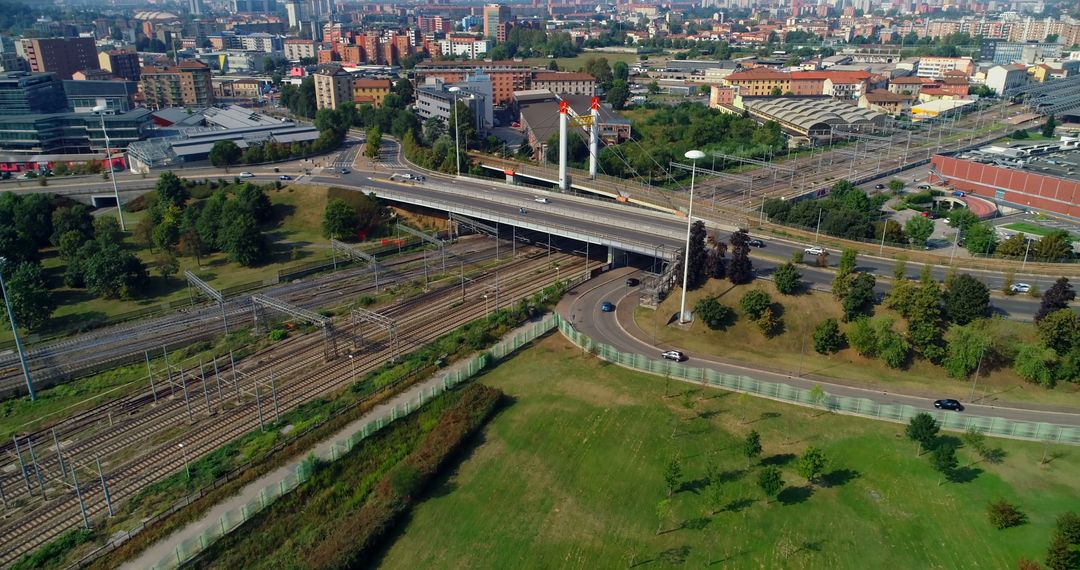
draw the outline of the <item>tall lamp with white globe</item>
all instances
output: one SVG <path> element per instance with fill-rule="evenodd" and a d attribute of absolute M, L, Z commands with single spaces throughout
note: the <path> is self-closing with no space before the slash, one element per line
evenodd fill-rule
<path fill-rule="evenodd" d="M 115 178 L 115 172 L 111 154 L 110 142 L 104 122 L 104 113 L 107 109 L 106 105 L 98 105 L 93 108 L 92 111 L 99 114 L 101 125 L 102 133 L 105 139 L 108 165 L 118 212 L 120 227 L 122 231 L 126 231 L 120 199 Z"/>
<path fill-rule="evenodd" d="M 683 279 L 679 319 L 679 323 L 683 324 L 689 320 L 687 316 L 686 307 L 686 298 L 688 282 L 688 269 L 690 250 L 691 229 L 693 221 L 692 216 L 694 189 L 696 170 L 696 161 L 706 156 L 701 150 L 690 150 L 683 155 L 692 161 L 692 172 L 689 199 L 689 205 L 687 215 L 687 236 L 684 251 Z"/>

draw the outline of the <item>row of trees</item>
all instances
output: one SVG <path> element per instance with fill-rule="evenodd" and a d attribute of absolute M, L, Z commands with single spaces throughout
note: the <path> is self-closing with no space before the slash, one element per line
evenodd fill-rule
<path fill-rule="evenodd" d="M 374 193 L 365 195 L 357 193 L 349 196 L 348 200 L 341 198 L 333 198 L 329 200 L 325 209 L 322 225 L 322 233 L 325 238 L 347 241 L 360 239 L 378 229 L 384 221 L 387 213 L 378 200 Z M 334 194 L 333 188 L 330 195 Z"/>

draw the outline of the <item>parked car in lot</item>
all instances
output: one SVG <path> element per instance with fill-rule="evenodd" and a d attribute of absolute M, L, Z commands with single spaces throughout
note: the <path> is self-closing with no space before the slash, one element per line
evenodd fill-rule
<path fill-rule="evenodd" d="M 615 305 L 608 301 L 604 301 L 601 305 L 601 312 L 615 312 Z"/>
<path fill-rule="evenodd" d="M 550 200 L 544 197 L 536 197 L 535 196 L 534 201 L 538 203 L 546 204 L 550 203 Z"/>
<path fill-rule="evenodd" d="M 678 362 L 685 360 L 685 355 L 680 351 L 674 350 L 670 350 L 664 352 L 661 354 L 662 358 Z"/>
<path fill-rule="evenodd" d="M 1030 292 L 1031 288 L 1029 284 L 1020 282 L 1022 283 L 1015 283 L 1011 285 L 1010 290 L 1014 293 L 1026 293 Z"/>
<path fill-rule="evenodd" d="M 634 287 L 639 285 L 640 284 L 640 280 L 636 278 L 628 278 L 626 281 L 626 286 L 630 287 Z"/>
<path fill-rule="evenodd" d="M 816 256 L 821 255 L 825 250 L 819 246 L 812 246 L 814 247 L 809 247 L 804 250 L 805 253 L 809 255 Z"/>
<path fill-rule="evenodd" d="M 758 239 L 750 239 L 746 244 L 752 247 L 764 248 L 765 244 L 762 240 Z"/>
<path fill-rule="evenodd" d="M 293 179 L 292 178 L 290 175 L 280 175 L 279 178 L 279 180 L 285 181 L 289 181 Z"/>
<path fill-rule="evenodd" d="M 960 402 L 954 399 L 942 399 L 934 401 L 934 407 L 938 409 L 957 411 L 964 411 L 964 406 Z"/>
<path fill-rule="evenodd" d="M 241 178 L 251 178 L 255 176 L 252 172 L 244 171 L 239 174 L 240 179 Z"/>

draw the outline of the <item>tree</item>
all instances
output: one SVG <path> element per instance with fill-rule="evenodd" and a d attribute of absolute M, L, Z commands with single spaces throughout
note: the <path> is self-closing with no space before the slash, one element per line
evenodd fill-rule
<path fill-rule="evenodd" d="M 1042 126 L 1040 131 L 1043 137 L 1047 137 L 1048 138 L 1053 137 L 1057 126 L 1057 122 L 1055 116 L 1051 113 L 1047 118 L 1046 122 Z"/>
<path fill-rule="evenodd" d="M 371 159 L 376 159 L 379 155 L 381 144 L 382 133 L 378 127 L 372 127 L 368 129 L 366 136 L 364 151 L 365 156 Z"/>
<path fill-rule="evenodd" d="M 1075 311 L 1066 308 L 1054 311 L 1044 316 L 1037 324 L 1038 335 L 1045 345 L 1055 350 L 1060 354 L 1065 354 L 1080 344 L 1080 318 Z"/>
<path fill-rule="evenodd" d="M 860 316 L 853 321 L 847 332 L 846 337 L 850 345 L 858 354 L 868 357 L 877 355 L 877 336 L 869 318 L 864 316 Z"/>
<path fill-rule="evenodd" d="M 107 298 L 119 298 L 128 299 L 135 298 L 144 287 L 147 279 L 147 274 L 145 268 L 139 259 L 132 254 L 121 250 L 119 244 L 111 243 L 103 244 L 95 241 L 84 244 L 78 254 L 80 270 L 87 289 L 96 296 Z"/>
<path fill-rule="evenodd" d="M 38 248 L 48 245 L 53 231 L 52 220 L 53 206 L 50 196 L 43 194 L 29 194 L 20 196 L 12 193 L 5 193 L 4 196 L 11 196 L 14 202 L 11 206 L 10 220 L 0 220 L 0 224 L 7 222 L 13 224 L 17 232 L 32 242 Z M 6 218 L 6 215 L 0 214 L 0 218 Z"/>
<path fill-rule="evenodd" d="M 161 251 L 156 258 L 156 263 L 159 274 L 164 278 L 168 278 L 177 273 L 179 269 L 179 262 L 174 254 L 170 251 Z"/>
<path fill-rule="evenodd" d="M 664 476 L 665 483 L 667 487 L 667 496 L 671 497 L 681 483 L 682 479 L 682 467 L 678 455 L 671 458 L 665 469 Z"/>
<path fill-rule="evenodd" d="M 945 313 L 949 320 L 960 325 L 964 325 L 976 319 L 986 316 L 990 311 L 989 298 L 990 294 L 989 289 L 985 284 L 968 274 L 962 274 L 949 282 L 943 295 L 943 304 Z"/>
<path fill-rule="evenodd" d="M 1062 534 L 1055 534 L 1052 539 L 1047 554 L 1045 561 L 1047 566 L 1050 570 L 1075 570 L 1080 567 L 1080 550 L 1077 550 Z"/>
<path fill-rule="evenodd" d="M 755 431 L 751 431 L 742 442 L 741 449 L 743 454 L 747 459 L 748 468 L 751 465 L 752 461 L 759 457 L 763 450 L 759 433 Z"/>
<path fill-rule="evenodd" d="M 781 476 L 779 469 L 774 466 L 769 466 L 762 469 L 759 473 L 757 481 L 759 488 L 766 494 L 766 504 L 782 490 L 784 486 L 784 482 Z"/>
<path fill-rule="evenodd" d="M 907 362 L 910 351 L 910 345 L 904 337 L 893 329 L 893 322 L 890 317 L 885 316 L 873 319 L 874 333 L 877 344 L 876 353 L 886 365 L 892 368 L 902 368 Z"/>
<path fill-rule="evenodd" d="M 758 320 L 770 306 L 772 301 L 768 293 L 755 289 L 746 292 L 740 299 L 740 307 L 750 320 Z"/>
<path fill-rule="evenodd" d="M 358 228 L 357 211 L 342 199 L 333 199 L 326 205 L 322 226 L 322 233 L 324 237 L 335 239 L 349 239 L 356 235 Z"/>
<path fill-rule="evenodd" d="M 271 221 L 273 217 L 273 213 L 272 204 L 262 188 L 253 184 L 244 184 L 236 194 L 236 202 L 239 207 L 252 215 L 257 223 L 262 224 Z"/>
<path fill-rule="evenodd" d="M 930 462 L 933 469 L 943 475 L 943 479 L 940 484 L 952 478 L 958 465 L 958 461 L 956 455 L 956 448 L 954 444 L 950 442 L 945 442 L 938 445 L 933 451 Z"/>
<path fill-rule="evenodd" d="M 841 252 L 841 257 L 838 263 L 838 267 L 837 271 L 838 275 L 846 275 L 854 271 L 856 267 L 858 250 L 850 248 L 846 248 Z"/>
<path fill-rule="evenodd" d="M 56 308 L 56 304 L 40 265 L 32 262 L 22 262 L 17 265 L 7 262 L 0 269 L 3 273 L 9 301 L 15 314 L 17 324 L 28 331 L 36 331 L 46 322 Z M 0 313 L 5 321 L 8 320 L 6 307 L 0 303 Z"/>
<path fill-rule="evenodd" d="M 963 326 L 954 325 L 949 332 L 947 347 L 947 353 L 942 364 L 949 377 L 956 378 L 967 378 L 975 371 L 990 345 L 990 338 L 985 333 L 971 325 Z"/>
<path fill-rule="evenodd" d="M 1014 359 L 1014 371 L 1020 376 L 1026 380 L 1048 388 L 1054 387 L 1055 381 L 1054 368 L 1058 358 L 1057 353 L 1052 349 L 1037 343 L 1025 344 L 1020 346 Z"/>
<path fill-rule="evenodd" d="M 209 159 L 212 165 L 216 167 L 224 167 L 226 172 L 228 172 L 229 167 L 237 163 L 240 159 L 242 152 L 240 148 L 231 140 L 216 141 L 209 152 Z"/>
<path fill-rule="evenodd" d="M 614 80 L 628 81 L 629 77 L 629 67 L 627 63 L 623 61 L 616 61 L 612 66 L 612 74 Z"/>
<path fill-rule="evenodd" d="M 988 517 L 990 524 L 999 530 L 1021 525 L 1025 522 L 1026 516 L 1016 506 L 1009 503 L 1003 499 L 988 503 Z"/>
<path fill-rule="evenodd" d="M 730 241 L 730 249 L 732 253 L 732 258 L 728 265 L 728 276 L 732 284 L 739 285 L 749 283 L 753 280 L 753 271 L 752 264 L 749 257 L 750 248 L 749 243 L 749 237 L 746 231 L 741 229 L 731 234 Z"/>
<path fill-rule="evenodd" d="M 9 226 L 10 227 L 0 227 L 0 256 L 12 264 L 19 264 L 28 262 L 35 263 L 38 261 L 38 252 L 32 241 Z"/>
<path fill-rule="evenodd" d="M 779 333 L 782 329 L 783 325 L 782 321 L 776 311 L 771 307 L 766 308 L 759 318 L 755 320 L 755 322 L 764 336 L 767 338 L 771 338 Z"/>
<path fill-rule="evenodd" d="M 979 222 L 971 225 L 965 234 L 964 245 L 969 252 L 974 255 L 991 255 L 995 252 L 998 245 L 998 240 L 996 232 L 990 224 L 983 222 Z"/>
<path fill-rule="evenodd" d="M 399 79 L 394 85 L 394 92 L 402 101 L 407 102 L 413 99 L 414 91 L 411 82 L 407 79 Z"/>
<path fill-rule="evenodd" d="M 813 483 L 823 474 L 829 463 L 828 459 L 824 453 L 820 448 L 813 446 L 809 446 L 798 459 L 796 467 L 799 474 L 809 482 Z"/>
<path fill-rule="evenodd" d="M 1072 286 L 1067 278 L 1061 277 L 1055 281 L 1055 283 L 1044 292 L 1039 309 L 1035 316 L 1035 321 L 1038 322 L 1051 313 L 1064 308 L 1068 307 L 1070 302 L 1076 298 L 1076 294 Z"/>
<path fill-rule="evenodd" d="M 813 336 L 814 350 L 820 354 L 831 354 L 836 352 L 842 348 L 844 343 L 844 338 L 836 319 L 828 318 L 818 324 L 814 331 Z"/>
<path fill-rule="evenodd" d="M 613 82 L 612 86 L 607 92 L 606 97 L 606 101 L 611 104 L 614 109 L 619 110 L 623 109 L 630 95 L 629 84 L 624 80 L 617 80 Z"/>
<path fill-rule="evenodd" d="M 88 207 L 82 204 L 77 204 L 70 207 L 60 207 L 52 212 L 52 223 L 53 231 L 50 241 L 55 245 L 59 245 L 61 236 L 68 232 L 77 232 L 83 242 L 93 239 L 93 218 Z"/>
<path fill-rule="evenodd" d="M 791 262 L 787 262 L 778 266 L 774 273 L 773 278 L 775 286 L 780 293 L 786 295 L 792 294 L 798 291 L 801 286 L 801 274 L 795 265 Z"/>
<path fill-rule="evenodd" d="M 707 253 L 705 244 L 707 233 L 703 222 L 699 220 L 692 224 L 690 230 L 690 239 L 688 281 L 687 289 L 692 290 L 696 289 L 705 283 L 708 277 L 705 272 L 705 267 L 707 259 Z"/>
<path fill-rule="evenodd" d="M 931 447 L 935 441 L 940 430 L 940 425 L 929 413 L 921 412 L 912 417 L 905 429 L 905 434 L 908 439 L 917 443 L 917 449 L 920 453 Z"/>
<path fill-rule="evenodd" d="M 245 266 L 253 266 L 262 262 L 266 256 L 267 250 L 265 238 L 260 231 L 253 215 L 248 212 L 238 211 L 240 208 L 226 208 L 223 218 L 231 221 L 221 228 L 221 237 L 222 248 L 228 255 L 230 260 Z M 233 207 L 233 202 L 228 204 Z"/>
<path fill-rule="evenodd" d="M 954 208 L 949 213 L 947 217 L 950 227 L 961 232 L 967 237 L 969 228 L 979 222 L 979 218 L 970 210 L 966 208 Z"/>
<path fill-rule="evenodd" d="M 934 230 L 934 225 L 933 221 L 926 217 L 918 215 L 909 219 L 904 226 L 905 233 L 907 234 L 913 245 L 920 247 L 924 246 Z"/>
<path fill-rule="evenodd" d="M 658 527 L 656 533 L 658 536 L 660 533 L 664 522 L 671 516 L 672 510 L 671 498 L 666 498 L 660 501 L 659 501 L 656 507 L 656 515 L 658 519 Z"/>
<path fill-rule="evenodd" d="M 1061 514 L 1056 521 L 1055 534 L 1063 537 L 1069 545 L 1080 545 L 1080 517 L 1074 511 L 1068 511 Z"/>
<path fill-rule="evenodd" d="M 720 511 L 725 498 L 723 486 L 720 480 L 710 479 L 707 487 L 706 488 L 706 499 L 710 508 L 710 514 L 714 514 Z"/>
<path fill-rule="evenodd" d="M 843 310 L 843 319 L 848 322 L 866 312 L 868 308 L 872 306 L 875 297 L 874 290 L 876 279 L 872 274 L 861 272 L 847 274 L 842 282 L 846 281 L 846 285 L 841 302 Z"/>
<path fill-rule="evenodd" d="M 906 186 L 903 180 L 896 179 L 891 179 L 887 185 L 888 189 L 894 192 L 898 192 L 903 190 Z"/>
<path fill-rule="evenodd" d="M 1031 251 L 1032 255 L 1038 260 L 1043 261 L 1056 262 L 1064 259 L 1068 259 L 1072 254 L 1071 236 L 1064 230 L 1053 230 L 1034 244 Z"/>
<path fill-rule="evenodd" d="M 730 308 L 719 303 L 715 296 L 708 296 L 698 301 L 694 307 L 694 313 L 699 318 L 712 330 L 723 330 L 734 317 L 734 311 Z"/>
<path fill-rule="evenodd" d="M 1023 258 L 1028 252 L 1028 242 L 1024 233 L 1016 233 L 1003 241 L 996 247 L 996 253 L 1002 257 L 1011 258 Z"/>

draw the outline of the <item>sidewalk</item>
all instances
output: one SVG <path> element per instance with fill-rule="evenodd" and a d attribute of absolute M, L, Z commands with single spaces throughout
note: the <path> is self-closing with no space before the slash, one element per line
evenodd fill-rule
<path fill-rule="evenodd" d="M 210 527 L 218 525 L 222 516 L 231 511 L 237 510 L 250 501 L 257 499 L 264 488 L 282 481 L 288 476 L 296 473 L 297 466 L 313 452 L 320 460 L 329 460 L 331 456 L 331 446 L 355 433 L 366 423 L 385 414 L 395 407 L 416 399 L 422 393 L 442 383 L 445 376 L 468 366 L 474 355 L 468 355 L 427 379 L 385 401 L 304 452 L 296 454 L 296 459 L 248 483 L 233 496 L 215 505 L 196 520 L 149 547 L 135 558 L 124 563 L 120 568 L 124 570 L 140 570 L 153 567 L 171 554 L 175 553 L 177 546 L 186 541 L 195 539 Z M 536 321 L 531 321 L 506 333 L 499 341 L 510 339 L 535 325 Z"/>

